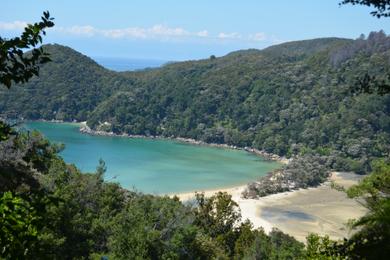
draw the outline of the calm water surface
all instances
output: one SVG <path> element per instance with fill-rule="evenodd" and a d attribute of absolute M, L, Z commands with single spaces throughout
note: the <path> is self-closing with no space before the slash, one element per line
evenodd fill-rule
<path fill-rule="evenodd" d="M 169 140 L 135 139 L 120 137 L 94 136 L 79 133 L 79 124 L 36 122 L 32 122 L 25 125 L 26 129 L 36 129 L 40 131 L 51 141 L 65 144 L 66 148 L 61 153 L 66 162 L 73 163 L 83 171 L 94 172 L 100 158 L 104 160 L 107 166 L 106 179 L 118 182 L 124 187 L 129 189 L 134 188 L 144 192 L 160 194 L 173 193 L 227 187 L 246 183 L 259 177 L 281 165 L 277 163 L 264 160 L 252 154 L 242 151 L 203 146 L 191 145 Z"/>

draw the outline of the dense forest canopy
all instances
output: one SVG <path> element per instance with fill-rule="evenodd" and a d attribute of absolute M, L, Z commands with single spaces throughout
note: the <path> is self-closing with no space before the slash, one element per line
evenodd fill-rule
<path fill-rule="evenodd" d="M 51 54 L 53 62 L 42 67 L 40 76 L 23 85 L 0 93 L 0 112 L 4 118 L 21 117 L 28 119 L 46 119 L 87 121 L 90 128 L 120 133 L 185 137 L 216 143 L 225 143 L 242 147 L 249 146 L 281 155 L 291 156 L 312 153 L 340 158 L 335 164 L 335 168 L 365 172 L 369 170 L 368 162 L 374 158 L 386 156 L 389 152 L 390 108 L 390 95 L 364 94 L 352 95 L 352 86 L 356 85 L 360 75 L 367 74 L 385 82 L 389 73 L 390 39 L 383 31 L 360 36 L 357 40 L 328 38 L 286 43 L 259 50 L 254 49 L 234 52 L 220 58 L 175 63 L 166 65 L 161 68 L 136 72 L 117 73 L 103 68 L 87 57 L 67 47 L 56 45 L 45 45 L 45 50 Z"/>
<path fill-rule="evenodd" d="M 197 194 L 194 203 L 181 203 L 178 198 L 160 197 L 122 189 L 119 184 L 104 181 L 105 165 L 102 160 L 94 173 L 83 173 L 74 166 L 66 164 L 58 154 L 61 148 L 48 142 L 37 132 L 29 133 L 14 133 L 6 140 L 0 141 L 0 229 L 0 257 L 6 259 L 100 259 L 104 256 L 110 259 L 359 259 L 363 256 L 367 259 L 382 259 L 389 251 L 389 176 L 390 165 L 381 160 L 374 166 L 374 172 L 359 185 L 353 187 L 347 193 L 352 197 L 363 196 L 370 212 L 355 224 L 363 227 L 351 239 L 337 242 L 314 234 L 308 236 L 306 246 L 287 234 L 275 229 L 267 235 L 262 228 L 254 229 L 250 222 L 242 219 L 238 206 L 227 193 L 220 192 L 207 199 L 203 194 Z"/>
<path fill-rule="evenodd" d="M 83 173 L 74 166 L 66 164 L 58 154 L 61 148 L 48 142 L 38 132 L 16 133 L 0 143 L 0 259 L 99 259 L 104 256 L 114 259 L 237 259 L 245 257 L 252 258 L 260 256 L 274 259 L 303 257 L 305 253 L 303 244 L 275 229 L 268 235 L 261 229 L 254 229 L 248 221 L 241 221 L 241 215 L 237 205 L 227 193 L 219 193 L 207 199 L 203 194 L 197 194 L 196 203 L 182 204 L 178 198 L 160 197 L 122 189 L 119 184 L 104 181 L 105 164 L 102 160 L 94 173 Z"/>
<path fill-rule="evenodd" d="M 262 229 L 254 229 L 248 221 L 243 222 L 237 205 L 228 194 L 220 192 L 209 198 L 197 193 L 194 204 L 183 204 L 176 198 L 156 197 L 122 189 L 120 185 L 103 181 L 106 165 L 100 161 L 95 173 L 82 173 L 73 165 L 67 165 L 58 154 L 63 147 L 52 144 L 37 132 L 21 133 L 0 120 L 0 259 L 11 259 L 386 259 L 390 251 L 390 201 L 390 165 L 388 159 L 372 160 L 378 157 L 388 157 L 389 134 L 389 38 L 382 31 L 354 41 L 334 38 L 290 43 L 272 47 L 262 51 L 254 50 L 236 52 L 221 58 L 172 64 L 159 69 L 134 73 L 116 73 L 108 71 L 86 57 L 68 48 L 57 45 L 44 46 L 54 57 L 53 66 L 44 65 L 42 79 L 34 79 L 25 85 L 0 93 L 0 113 L 6 118 L 22 117 L 32 119 L 87 120 L 91 127 L 108 131 L 197 138 L 210 142 L 223 142 L 242 146 L 248 145 L 285 155 L 302 154 L 283 170 L 295 180 L 301 169 L 309 169 L 300 177 L 304 185 L 325 178 L 323 165 L 345 163 L 344 168 L 364 169 L 369 164 L 373 173 L 347 191 L 348 197 L 357 198 L 370 211 L 351 225 L 360 229 L 349 239 L 335 241 L 313 234 L 308 235 L 306 246 L 278 230 L 265 234 Z M 35 51 L 32 60 L 2 55 L 22 40 L 16 38 L 8 46 L 2 38 L 0 81 L 9 87 L 15 82 L 29 81 L 32 75 L 39 72 L 39 65 L 49 58 L 43 50 Z M 341 4 L 373 5 L 376 10 L 371 13 L 379 18 L 389 16 L 389 0 L 344 0 Z M 53 25 L 47 11 L 42 18 L 44 23 L 28 26 L 24 34 L 32 45 L 41 42 L 40 31 Z M 358 96 L 350 95 L 357 83 L 369 86 Z M 15 49 L 18 55 L 23 55 L 23 50 Z"/>

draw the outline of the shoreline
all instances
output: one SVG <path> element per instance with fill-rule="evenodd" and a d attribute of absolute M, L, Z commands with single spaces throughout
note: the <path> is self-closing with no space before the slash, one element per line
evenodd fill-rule
<path fill-rule="evenodd" d="M 229 187 L 220 188 L 204 189 L 192 191 L 188 191 L 175 193 L 175 192 L 165 194 L 161 194 L 161 196 L 167 196 L 172 198 L 176 196 L 177 197 L 182 201 L 187 201 L 192 199 L 195 197 L 195 193 L 204 193 L 206 197 L 210 197 L 215 194 L 219 192 L 225 192 L 231 195 L 237 195 L 239 191 L 239 195 L 241 196 L 241 192 L 245 189 L 247 185 L 245 184 L 240 184 L 242 185 L 237 185 Z"/>
<path fill-rule="evenodd" d="M 357 183 L 362 176 L 351 173 L 333 172 L 328 180 L 319 186 L 278 193 L 269 195 L 256 199 L 245 199 L 241 197 L 241 193 L 246 186 L 243 185 L 230 188 L 204 190 L 205 197 L 209 197 L 219 192 L 227 192 L 238 205 L 242 216 L 242 221 L 250 220 L 254 228 L 263 228 L 266 233 L 271 232 L 273 228 L 277 228 L 285 233 L 291 235 L 301 242 L 306 242 L 306 236 L 310 233 L 317 233 L 321 235 L 327 235 L 336 240 L 348 237 L 354 233 L 345 226 L 349 219 L 359 218 L 367 212 L 366 209 L 355 200 L 348 198 L 345 193 L 331 188 L 332 181 L 347 188 Z M 184 192 L 176 194 L 166 194 L 172 198 L 176 196 L 183 202 L 190 201 L 195 198 L 195 192 Z"/>
<path fill-rule="evenodd" d="M 79 130 L 81 133 L 96 136 L 119 137 L 130 138 L 149 139 L 154 140 L 152 139 L 167 140 L 176 141 L 193 145 L 206 146 L 227 149 L 239 150 L 254 154 L 266 160 L 275 161 L 285 165 L 289 163 L 291 159 L 264 151 L 251 147 L 241 147 L 233 145 L 213 143 L 209 143 L 189 138 L 179 137 L 151 136 L 141 135 L 133 135 L 124 133 L 120 134 L 116 134 L 112 132 L 101 131 L 92 129 L 87 125 L 87 121 L 82 121 L 80 122 L 75 120 L 71 121 L 56 120 L 54 119 L 50 120 L 40 119 L 32 120 L 28 120 L 22 119 L 22 122 L 43 122 L 54 123 L 63 124 L 61 123 L 70 124 L 76 124 L 80 126 Z"/>
<path fill-rule="evenodd" d="M 209 143 L 188 138 L 178 137 L 150 136 L 142 135 L 116 134 L 112 132 L 100 131 L 93 130 L 87 125 L 87 121 L 76 121 L 50 120 L 40 119 L 38 120 L 25 120 L 25 122 L 44 122 L 58 124 L 73 124 L 79 126 L 79 133 L 95 136 L 119 137 L 139 139 L 162 140 L 176 141 L 182 143 L 192 145 L 213 147 L 217 148 L 226 149 L 238 150 L 247 152 L 259 157 L 264 160 L 269 161 L 273 161 L 277 162 L 281 164 L 280 166 L 286 165 L 292 160 L 285 157 L 259 150 L 255 148 L 247 147 L 242 148 L 237 146 L 225 144 Z M 186 193 L 188 198 L 193 195 L 197 192 L 203 192 L 207 194 L 215 193 L 219 191 L 223 191 L 230 192 L 234 190 L 240 189 L 240 193 L 246 189 L 247 185 L 252 181 L 245 183 L 239 183 L 226 186 L 223 186 L 219 188 L 209 188 L 198 190 L 193 190 L 180 192 L 176 194 L 182 194 L 183 197 Z M 159 194 L 159 196 L 168 196 L 172 197 L 176 193 L 166 193 L 162 194 Z M 258 176 L 254 181 L 263 176 Z"/>
<path fill-rule="evenodd" d="M 31 120 L 25 121 L 36 122 L 44 122 L 58 124 L 73 124 L 79 126 L 79 133 L 95 136 L 119 137 L 139 139 L 162 140 L 176 141 L 182 143 L 192 145 L 213 147 L 217 148 L 226 149 L 238 150 L 247 152 L 259 157 L 264 160 L 277 162 L 281 164 L 280 167 L 289 163 L 291 159 L 288 159 L 285 157 L 259 150 L 255 148 L 247 147 L 242 148 L 237 146 L 225 144 L 209 143 L 188 138 L 178 137 L 150 136 L 143 135 L 117 134 L 110 132 L 93 130 L 88 126 L 86 121 L 76 121 L 50 120 L 41 119 L 37 120 Z M 262 176 L 258 176 L 253 180 L 243 184 L 243 182 L 226 186 L 223 186 L 219 188 L 209 188 L 198 190 L 193 190 L 180 192 L 176 194 L 181 194 L 182 198 L 186 193 L 188 198 L 192 197 L 196 192 L 202 192 L 206 194 L 213 194 L 219 191 L 223 191 L 230 192 L 235 190 L 240 189 L 240 195 L 246 188 L 249 183 L 253 181 L 257 181 Z M 172 197 L 176 193 L 167 193 L 163 194 L 159 194 L 159 196 L 168 196 Z"/>
<path fill-rule="evenodd" d="M 262 201 L 266 198 L 277 201 L 287 195 L 294 193 L 299 190 L 282 192 L 282 193 L 271 194 L 261 198 L 257 199 L 246 199 L 242 197 L 242 193 L 247 186 L 248 185 L 237 185 L 237 186 L 218 189 L 207 189 L 196 191 L 190 192 L 186 192 L 172 193 L 161 195 L 163 196 L 167 196 L 171 198 L 177 197 L 182 203 L 189 202 L 195 199 L 195 193 L 203 193 L 206 198 L 215 195 L 219 192 L 225 192 L 231 196 L 233 201 L 235 201 L 239 206 L 242 217 L 242 222 L 248 219 L 253 224 L 254 228 L 263 228 L 266 233 L 270 233 L 275 225 L 269 221 L 263 218 L 257 217 L 258 213 L 257 205 L 265 205 Z"/>
<path fill-rule="evenodd" d="M 250 147 L 241 147 L 233 145 L 213 143 L 209 143 L 189 138 L 177 137 L 154 136 L 138 135 L 133 135 L 124 133 L 120 134 L 116 134 L 112 132 L 100 131 L 91 129 L 86 123 L 86 121 L 82 122 L 78 122 L 81 126 L 79 130 L 82 133 L 97 136 L 121 137 L 128 138 L 139 138 L 150 139 L 171 140 L 176 141 L 193 145 L 206 146 L 220 148 L 238 150 L 246 151 L 246 152 L 254 154 L 266 160 L 275 161 L 285 165 L 289 163 L 290 159 L 285 157 L 270 153 Z M 61 123 L 66 123 L 65 121 Z"/>
<path fill-rule="evenodd" d="M 331 180 L 344 186 L 349 186 L 356 183 L 361 176 L 354 175 L 352 179 L 343 173 L 332 172 L 327 181 L 316 187 L 288 191 L 269 195 L 254 199 L 244 199 L 241 194 L 248 185 L 240 184 L 228 187 L 205 189 L 194 191 L 160 194 L 158 196 L 178 197 L 181 202 L 191 202 L 195 197 L 195 192 L 204 193 L 207 198 L 219 192 L 225 192 L 232 196 L 232 198 L 239 206 L 242 217 L 242 221 L 250 220 L 254 228 L 263 228 L 265 232 L 270 233 L 274 227 L 294 237 L 301 242 L 305 242 L 307 235 L 312 232 L 321 235 L 328 235 L 333 239 L 338 240 L 351 235 L 351 231 L 349 231 L 345 225 L 349 219 L 358 218 L 364 215 L 366 211 L 363 207 L 354 200 L 348 198 L 344 193 L 331 188 Z M 243 150 L 247 152 L 253 153 L 267 160 L 277 161 L 281 163 L 287 163 L 290 161 L 285 158 L 273 155 L 248 147 L 242 148 L 235 146 L 224 144 L 211 144 L 191 139 L 156 136 L 150 136 L 119 134 L 91 130 L 86 124 L 86 122 L 74 122 L 52 121 L 38 120 L 40 121 L 56 123 L 67 123 L 76 124 L 80 127 L 79 131 L 85 134 L 101 136 L 109 136 L 133 138 L 158 139 L 172 140 L 195 145 L 202 145 L 227 149 Z"/>

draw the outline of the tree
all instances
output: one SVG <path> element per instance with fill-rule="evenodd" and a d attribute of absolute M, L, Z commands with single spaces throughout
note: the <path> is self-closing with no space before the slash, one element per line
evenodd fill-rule
<path fill-rule="evenodd" d="M 12 128 L 7 124 L 1 121 L 0 122 L 0 141 L 3 141 L 8 139 L 8 138 L 13 132 Z"/>
<path fill-rule="evenodd" d="M 367 72 L 363 77 L 359 77 L 357 80 L 356 85 L 352 90 L 354 93 L 359 94 L 364 93 L 369 94 L 373 94 L 375 93 L 379 95 L 385 95 L 390 93 L 390 74 L 386 75 L 386 79 L 378 79 L 378 77 L 369 75 Z"/>
<path fill-rule="evenodd" d="M 219 243 L 231 255 L 234 251 L 234 243 L 237 234 L 235 229 L 241 220 L 241 214 L 237 203 L 233 201 L 231 196 L 225 192 L 218 192 L 218 193 L 208 198 L 205 197 L 204 193 L 196 193 L 196 201 L 198 206 L 195 210 L 195 223 L 204 229 L 204 231 Z"/>
<path fill-rule="evenodd" d="M 0 258 L 11 259 L 21 259 L 28 258 L 33 251 L 32 249 L 38 242 L 38 230 L 41 223 L 41 216 L 45 214 L 43 208 L 47 205 L 47 201 L 34 201 L 42 193 L 31 194 L 25 192 L 26 199 L 9 191 L 4 192 L 4 190 L 9 190 L 12 185 L 19 186 L 17 179 L 22 179 L 33 186 L 36 186 L 38 182 L 31 174 L 32 170 L 27 163 L 19 163 L 27 158 L 32 158 L 31 165 L 38 164 L 44 167 L 46 157 L 45 153 L 35 153 L 36 149 L 40 149 L 44 147 L 28 146 L 32 149 L 27 149 L 21 153 L 12 153 L 3 147 L 9 145 L 23 147 L 22 143 L 16 144 L 18 140 L 24 139 L 16 134 L 8 124 L 0 121 L 0 143 L 1 141 L 0 153 L 6 153 L 1 155 L 0 166 L 0 179 L 3 180 L 0 186 Z M 22 35 L 8 40 L 0 37 L 0 84 L 4 84 L 9 89 L 13 83 L 22 83 L 26 82 L 33 76 L 39 74 L 39 65 L 50 61 L 49 54 L 44 52 L 42 48 L 36 46 L 42 42 L 42 38 L 41 34 L 45 35 L 45 29 L 54 26 L 53 20 L 50 16 L 49 12 L 44 12 L 41 18 L 42 22 L 27 25 Z M 23 53 L 25 49 L 31 49 L 27 54 Z M 13 139 L 9 139 L 11 135 L 15 135 Z M 11 176 L 6 175 L 11 172 Z M 15 192 L 17 187 L 12 190 Z M 33 154 L 29 154 L 32 150 Z"/>
<path fill-rule="evenodd" d="M 324 260 L 336 260 L 349 259 L 345 251 L 339 249 L 344 247 L 344 244 L 341 242 L 333 241 L 327 236 L 322 237 L 316 234 L 310 234 L 307 236 L 306 255 L 306 259 L 310 259 L 317 260 L 317 259 Z"/>
<path fill-rule="evenodd" d="M 39 65 L 50 61 L 49 54 L 45 52 L 41 47 L 37 47 L 38 44 L 42 43 L 42 35 L 46 35 L 45 29 L 55 26 L 54 25 L 53 19 L 50 15 L 48 11 L 46 11 L 41 18 L 41 22 L 32 24 L 28 24 L 21 36 L 10 39 L 7 39 L 0 37 L 0 83 L 5 85 L 9 89 L 13 83 L 25 83 L 32 77 L 39 74 Z M 23 51 L 31 49 L 27 56 Z"/>
<path fill-rule="evenodd" d="M 352 228 L 360 228 L 350 239 L 346 239 L 342 242 L 331 241 L 328 237 L 322 237 L 312 234 L 307 237 L 307 259 L 387 259 L 390 253 L 390 164 L 388 160 L 383 159 L 371 162 L 373 171 L 358 184 L 351 187 L 346 191 L 349 198 L 357 198 L 360 203 L 368 209 L 367 214 L 359 219 L 352 222 Z M 390 93 L 390 85 L 388 82 L 390 75 L 387 75 L 387 79 L 380 81 L 376 78 L 366 74 L 361 79 L 358 87 L 357 92 L 370 94 L 375 93 L 382 95 Z M 349 3 L 370 6 L 372 5 L 378 10 L 370 13 L 378 18 L 390 16 L 390 1 L 386 0 L 344 0 L 341 4 Z M 334 188 L 345 191 L 343 187 L 336 187 Z"/>
<path fill-rule="evenodd" d="M 357 79 L 357 83 L 352 92 L 359 93 L 365 93 L 369 94 L 376 93 L 380 95 L 390 94 L 390 75 L 387 75 L 386 79 L 379 79 L 375 76 L 371 76 L 367 73 L 362 77 Z M 340 5 L 348 4 L 357 5 L 373 6 L 376 10 L 370 13 L 378 18 L 385 17 L 390 17 L 390 0 L 343 0 Z"/>
<path fill-rule="evenodd" d="M 38 238 L 38 224 L 40 220 L 35 208 L 31 206 L 29 202 L 19 197 L 14 195 L 10 192 L 5 192 L 0 198 L 0 258 L 5 257 L 5 259 L 22 259 L 26 257 L 30 254 L 29 249 L 33 247 L 37 242 Z"/>
<path fill-rule="evenodd" d="M 353 186 L 346 190 L 342 187 L 336 185 L 335 188 L 341 191 L 345 191 L 350 198 L 356 198 L 364 206 L 369 210 L 365 215 L 357 220 L 351 221 L 351 228 L 357 228 L 357 232 L 349 239 L 345 239 L 342 241 L 332 241 L 328 236 L 322 237 L 316 234 L 310 234 L 307 238 L 307 247 L 306 254 L 308 259 L 386 259 L 390 253 L 390 162 L 383 160 L 373 161 L 373 170 L 371 174 L 365 178 L 358 184 Z"/>
<path fill-rule="evenodd" d="M 9 89 L 13 83 L 24 83 L 26 82 L 35 75 L 38 76 L 39 72 L 39 66 L 49 61 L 50 61 L 50 55 L 43 50 L 42 47 L 37 47 L 38 44 L 42 43 L 42 35 L 46 35 L 45 29 L 55 26 L 54 25 L 53 19 L 50 15 L 48 11 L 46 11 L 41 18 L 41 22 L 32 24 L 28 24 L 21 36 L 10 39 L 7 39 L 0 37 L 0 84 L 4 85 Z M 0 121 L 0 141 L 7 140 L 11 133 L 11 129 L 8 124 Z M 26 54 L 23 50 L 31 50 Z"/>
<path fill-rule="evenodd" d="M 361 229 L 351 238 L 348 244 L 353 245 L 354 249 L 353 251 L 356 256 L 361 256 L 374 259 L 384 259 L 390 252 L 390 163 L 383 160 L 373 162 L 373 172 L 358 184 L 353 186 L 347 190 L 348 196 L 352 198 L 360 198 L 363 205 L 368 209 L 368 213 L 364 216 L 356 221 L 353 226 Z"/>
<path fill-rule="evenodd" d="M 339 4 L 343 4 L 362 5 L 369 6 L 369 7 L 373 6 L 376 10 L 372 11 L 371 15 L 375 16 L 378 18 L 385 17 L 389 17 L 390 15 L 390 0 L 344 0 Z"/>

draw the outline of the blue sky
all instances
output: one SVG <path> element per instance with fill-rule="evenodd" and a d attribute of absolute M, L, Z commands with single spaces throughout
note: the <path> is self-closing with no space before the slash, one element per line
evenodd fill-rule
<path fill-rule="evenodd" d="M 87 0 L 58 0 L 18 1 L 2 0 L 0 14 L 0 35 L 4 37 L 16 36 L 26 23 L 38 21 L 42 11 L 48 10 L 55 19 L 55 28 L 48 31 L 48 36 L 44 39 L 45 43 L 57 43 L 69 46 L 87 55 L 94 57 L 120 57 L 171 60 L 200 59 L 213 55 L 221 56 L 235 50 L 253 48 L 261 49 L 265 47 L 287 41 L 308 39 L 322 37 L 334 37 L 356 38 L 362 33 L 366 34 L 382 29 L 388 34 L 390 30 L 390 18 L 377 19 L 369 15 L 371 8 L 356 6 L 338 6 L 339 0 L 281 0 L 277 1 L 247 0 L 234 1 L 230 0 L 115 0 L 111 1 Z"/>

